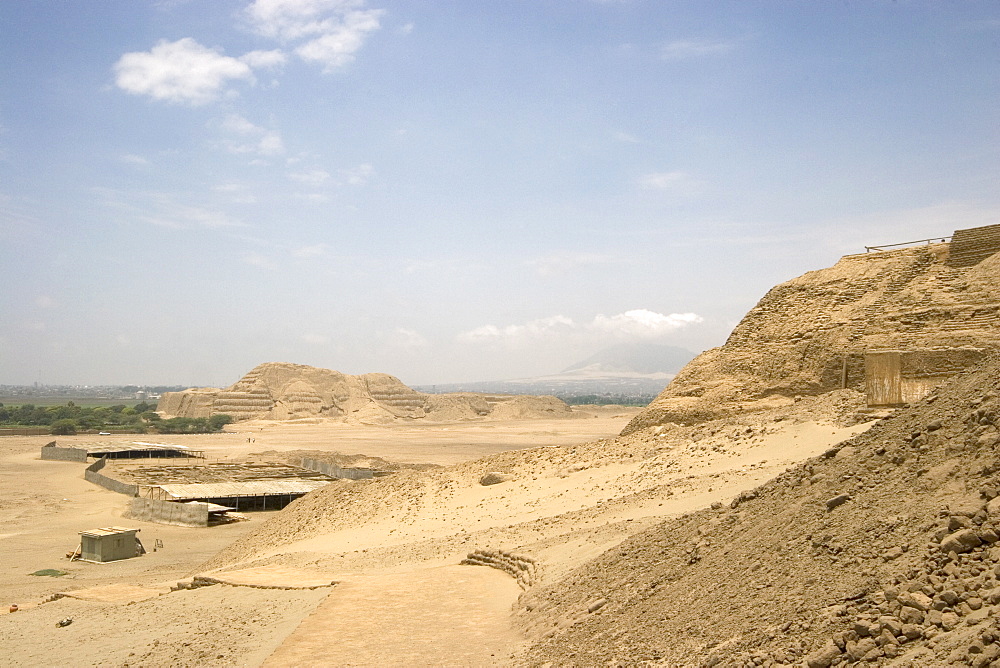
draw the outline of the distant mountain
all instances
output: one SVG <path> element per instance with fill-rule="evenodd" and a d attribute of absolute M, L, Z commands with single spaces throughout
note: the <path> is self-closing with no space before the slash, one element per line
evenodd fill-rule
<path fill-rule="evenodd" d="M 658 374 L 662 373 L 674 375 L 686 364 L 695 357 L 695 353 L 686 349 L 674 346 L 646 343 L 625 343 L 606 348 L 584 360 L 564 369 L 563 374 L 589 368 L 594 368 L 606 372 L 619 372 L 645 374 Z"/>
<path fill-rule="evenodd" d="M 499 381 L 486 381 L 415 387 L 421 391 L 434 393 L 443 392 L 471 392 L 552 395 L 570 403 L 647 403 L 660 393 L 683 366 L 695 357 L 695 353 L 678 347 L 654 344 L 622 344 L 605 349 L 557 374 Z"/>

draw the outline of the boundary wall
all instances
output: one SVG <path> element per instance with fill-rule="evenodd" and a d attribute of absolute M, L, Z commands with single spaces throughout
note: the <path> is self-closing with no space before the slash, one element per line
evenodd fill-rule
<path fill-rule="evenodd" d="M 47 435 L 51 435 L 51 427 L 44 427 L 32 428 L 0 428 L 0 436 L 26 436 Z"/>
<path fill-rule="evenodd" d="M 40 456 L 42 460 L 74 461 L 79 462 L 87 462 L 87 451 L 78 448 L 62 447 L 57 446 L 55 440 L 42 447 Z"/>
<path fill-rule="evenodd" d="M 136 497 L 130 500 L 129 506 L 123 517 L 131 519 L 163 524 L 193 527 L 208 527 L 208 505 L 200 504 L 181 503 Z"/>
<path fill-rule="evenodd" d="M 127 484 L 104 475 L 98 472 L 105 467 L 107 463 L 106 459 L 100 458 L 85 469 L 84 478 L 89 481 L 112 491 L 134 497 L 138 495 L 138 486 L 133 484 Z"/>
<path fill-rule="evenodd" d="M 354 480 L 375 478 L 375 474 L 374 470 L 366 468 L 343 468 L 331 463 L 312 459 L 302 459 L 301 466 L 303 468 L 322 473 L 338 479 L 350 479 Z"/>

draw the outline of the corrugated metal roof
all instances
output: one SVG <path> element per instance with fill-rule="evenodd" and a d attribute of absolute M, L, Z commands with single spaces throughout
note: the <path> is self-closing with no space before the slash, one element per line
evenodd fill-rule
<path fill-rule="evenodd" d="M 201 451 L 194 451 L 185 446 L 164 444 L 137 442 L 130 443 L 110 444 L 100 444 L 88 445 L 78 449 L 85 449 L 91 455 L 105 453 L 133 451 L 138 452 L 161 451 L 173 451 L 190 454 L 196 453 Z"/>
<path fill-rule="evenodd" d="M 206 502 L 196 501 L 188 501 L 184 503 L 187 505 L 193 504 L 199 506 L 205 506 L 209 513 L 233 511 L 237 509 L 235 508 Z"/>
<path fill-rule="evenodd" d="M 133 529 L 121 527 L 105 527 L 96 529 L 81 531 L 79 535 L 84 535 L 93 537 L 97 537 L 127 533 L 134 533 L 139 531 L 139 529 Z"/>
<path fill-rule="evenodd" d="M 171 484 L 156 485 L 167 494 L 175 499 L 229 498 L 227 497 L 270 495 L 303 494 L 316 490 L 330 483 L 332 481 L 320 480 L 298 480 L 279 479 L 275 480 L 262 480 L 238 482 L 213 483 Z"/>

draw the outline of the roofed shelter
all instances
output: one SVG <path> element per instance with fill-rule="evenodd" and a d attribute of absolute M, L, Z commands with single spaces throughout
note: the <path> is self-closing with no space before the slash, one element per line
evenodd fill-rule
<path fill-rule="evenodd" d="M 79 559 L 84 561 L 102 563 L 131 558 L 139 556 L 143 550 L 136 534 L 141 530 L 114 526 L 89 530 L 80 532 L 80 538 Z"/>

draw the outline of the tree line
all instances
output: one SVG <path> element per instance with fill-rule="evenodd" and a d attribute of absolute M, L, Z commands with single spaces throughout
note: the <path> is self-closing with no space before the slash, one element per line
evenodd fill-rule
<path fill-rule="evenodd" d="M 217 432 L 233 421 L 232 415 L 217 414 L 207 418 L 185 418 L 181 417 L 165 419 L 155 412 L 155 405 L 143 401 L 131 406 L 123 404 L 93 407 L 78 406 L 70 400 L 66 405 L 38 406 L 31 404 L 7 407 L 0 403 L 0 425 L 19 427 L 51 427 L 51 434 L 60 435 L 74 434 L 80 431 L 113 431 L 131 433 L 159 433 L 172 434 Z"/>

